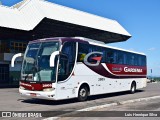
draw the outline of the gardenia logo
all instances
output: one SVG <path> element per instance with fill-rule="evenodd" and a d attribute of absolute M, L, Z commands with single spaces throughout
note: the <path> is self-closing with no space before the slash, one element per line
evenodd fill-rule
<path fill-rule="evenodd" d="M 89 53 L 85 56 L 84 61 L 85 64 L 89 66 L 98 66 L 100 64 L 102 57 L 103 53 L 101 52 L 92 52 L 90 53 Z M 98 62 L 94 64 L 95 63 L 90 63 L 88 62 L 88 58 L 92 55 L 94 54 L 100 54 L 102 56 L 98 57 L 92 57 L 92 60 L 96 60 Z"/>
<path fill-rule="evenodd" d="M 132 68 L 124 67 L 124 71 L 127 72 L 143 72 L 142 69 L 134 68 Z"/>

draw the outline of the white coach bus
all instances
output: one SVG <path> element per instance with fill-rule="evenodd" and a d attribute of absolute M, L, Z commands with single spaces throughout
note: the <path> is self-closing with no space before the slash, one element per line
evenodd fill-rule
<path fill-rule="evenodd" d="M 83 101 L 87 99 L 88 96 L 109 93 L 124 91 L 130 91 L 133 93 L 138 89 L 146 87 L 146 75 L 147 71 L 146 66 L 146 58 L 145 54 L 141 53 L 133 52 L 126 50 L 121 49 L 107 46 L 100 42 L 84 38 L 73 37 L 75 38 L 50 38 L 37 40 L 29 42 L 26 50 L 24 55 L 21 73 L 21 77 L 19 91 L 21 95 L 33 98 L 56 100 L 75 98 L 78 98 L 79 101 Z"/>

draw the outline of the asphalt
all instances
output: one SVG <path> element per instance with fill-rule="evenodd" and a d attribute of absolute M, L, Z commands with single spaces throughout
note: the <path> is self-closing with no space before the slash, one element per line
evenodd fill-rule
<path fill-rule="evenodd" d="M 133 104 L 135 103 L 131 100 L 138 100 L 135 102 L 138 102 L 140 98 L 146 98 L 160 95 L 160 83 L 149 83 L 146 88 L 139 90 L 134 94 L 130 94 L 129 92 L 124 92 L 108 94 L 93 96 L 89 97 L 89 100 L 84 102 L 77 102 L 77 100 L 75 99 L 66 100 L 56 101 L 43 100 L 35 99 L 30 99 L 22 97 L 19 95 L 18 90 L 17 88 L 14 88 L 0 89 L 0 95 L 1 93 L 0 102 L 0 110 L 3 111 L 46 111 L 46 114 L 44 114 L 48 117 L 60 115 L 64 113 L 64 111 L 68 111 L 71 112 L 75 111 L 88 109 L 93 108 L 96 106 L 104 106 L 99 108 L 106 108 L 111 105 L 110 104 L 122 105 L 124 101 L 125 102 L 128 101 Z M 146 100 L 141 99 L 144 101 Z M 127 104 L 129 103 L 124 103 Z M 95 109 L 90 109 L 93 110 Z M 57 113 L 54 112 L 56 111 Z"/>
<path fill-rule="evenodd" d="M 160 95 L 159 96 L 155 96 L 143 98 L 139 98 L 131 100 L 124 101 L 116 103 L 116 102 L 114 103 L 102 105 L 94 106 L 95 107 L 90 107 L 82 109 L 68 113 L 66 113 L 56 117 L 50 117 L 43 120 L 55 120 L 67 118 L 67 119 L 69 118 L 74 120 L 74 118 L 81 117 L 100 117 L 99 119 L 103 117 L 133 117 L 137 116 L 133 114 L 137 113 L 135 114 L 145 114 L 137 117 L 160 117 Z M 149 116 L 144 116 L 147 114 Z M 159 112 L 157 112 L 158 110 Z M 156 112 L 153 112 L 154 111 Z"/>

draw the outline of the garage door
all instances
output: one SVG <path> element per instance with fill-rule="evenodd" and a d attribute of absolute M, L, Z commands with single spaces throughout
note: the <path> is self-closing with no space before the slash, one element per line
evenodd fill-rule
<path fill-rule="evenodd" d="M 9 64 L 0 64 L 0 84 L 4 83 L 8 83 L 9 81 Z"/>

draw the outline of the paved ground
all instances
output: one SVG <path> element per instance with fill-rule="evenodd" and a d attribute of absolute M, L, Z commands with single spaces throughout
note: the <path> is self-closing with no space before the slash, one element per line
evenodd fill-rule
<path fill-rule="evenodd" d="M 90 97 L 88 101 L 82 102 L 77 102 L 76 99 L 67 100 L 57 101 L 42 100 L 34 99 L 27 99 L 20 96 L 17 88 L 11 89 L 0 89 L 0 95 L 1 93 L 0 102 L 0 111 L 73 111 L 97 105 L 102 105 L 104 104 L 117 102 L 134 99 L 147 97 L 160 95 L 160 83 L 149 83 L 147 87 L 147 88 L 138 91 L 134 94 L 130 94 L 127 92 L 123 92 L 119 93 L 109 94 L 94 96 Z"/>
<path fill-rule="evenodd" d="M 87 115 L 90 116 L 95 116 L 96 113 L 96 116 L 102 116 L 100 117 L 83 117 L 83 120 L 107 120 L 105 119 L 112 120 L 159 120 L 160 118 L 160 117 L 154 117 L 157 115 L 155 114 L 159 115 L 160 116 L 160 97 L 159 99 L 149 100 L 150 101 L 137 102 L 133 104 L 127 104 L 115 106 L 99 109 L 97 109 L 94 111 L 87 112 Z M 64 120 L 82 120 L 82 118 L 78 117 L 64 117 L 63 119 L 63 117 L 59 119 Z M 134 115 L 138 114 L 141 113 L 145 114 L 144 116 L 148 114 L 151 117 L 124 117 L 128 115 L 129 116 L 134 116 Z M 106 114 L 110 112 L 114 112 L 112 113 L 116 116 L 110 117 L 101 117 Z M 125 116 L 123 117 L 115 117 L 117 116 L 116 114 L 117 110 L 118 112 L 122 111 L 122 114 Z M 157 114 L 157 111 L 159 111 L 158 114 Z"/>

